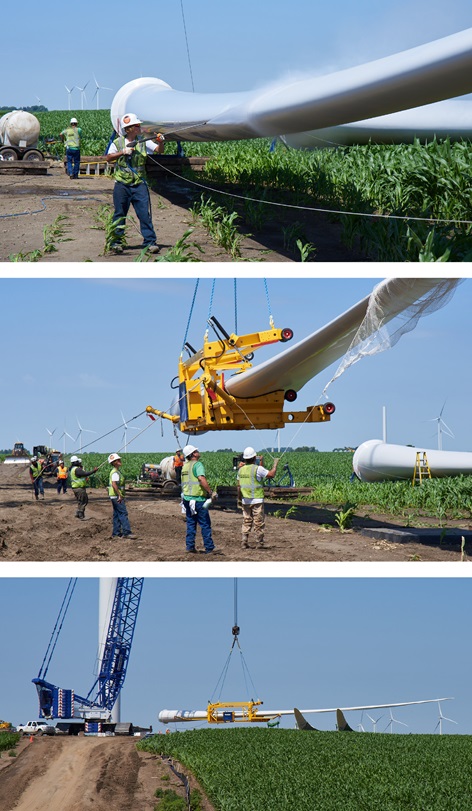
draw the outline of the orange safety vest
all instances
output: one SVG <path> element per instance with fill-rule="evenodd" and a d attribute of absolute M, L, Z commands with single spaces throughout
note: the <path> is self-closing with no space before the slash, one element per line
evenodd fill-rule
<path fill-rule="evenodd" d="M 67 479 L 68 475 L 68 468 L 66 467 L 58 467 L 57 472 L 57 478 L 60 479 Z"/>
<path fill-rule="evenodd" d="M 181 467 L 183 466 L 184 462 L 184 461 L 180 456 L 176 454 L 174 457 L 174 468 Z"/>

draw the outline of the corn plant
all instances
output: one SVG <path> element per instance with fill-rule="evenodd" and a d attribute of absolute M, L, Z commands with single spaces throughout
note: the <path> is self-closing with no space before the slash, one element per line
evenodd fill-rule
<path fill-rule="evenodd" d="M 300 253 L 300 258 L 301 262 L 305 262 L 309 260 L 310 256 L 316 252 L 316 247 L 311 243 L 307 243 L 303 244 L 301 240 L 297 240 L 296 245 Z"/>
<path fill-rule="evenodd" d="M 353 519 L 357 505 L 346 503 L 335 515 L 335 520 L 341 531 L 344 531 L 351 528 Z"/>
<path fill-rule="evenodd" d="M 113 246 L 117 244 L 126 245 L 127 222 L 125 217 L 120 217 L 113 221 L 113 212 L 110 210 L 107 214 L 103 216 L 103 221 L 105 233 L 105 243 L 104 252 L 105 254 L 109 253 L 113 250 Z"/>
<path fill-rule="evenodd" d="M 176 241 L 175 245 L 170 248 L 161 256 L 154 257 L 148 253 L 146 247 L 142 250 L 135 261 L 141 262 L 144 261 L 167 262 L 197 262 L 201 261 L 194 249 L 204 254 L 203 248 L 196 242 L 187 242 L 194 229 L 189 227 L 184 233 L 181 238 Z"/>
<path fill-rule="evenodd" d="M 43 240 L 44 244 L 42 249 L 44 253 L 56 252 L 57 249 L 54 242 L 63 242 L 70 241 L 70 238 L 64 236 L 66 232 L 64 221 L 68 219 L 67 215 L 58 215 L 52 224 L 44 227 L 43 232 Z"/>
<path fill-rule="evenodd" d="M 42 252 L 38 249 L 25 253 L 21 252 L 14 254 L 9 254 L 9 260 L 13 262 L 37 262 L 42 256 Z"/>

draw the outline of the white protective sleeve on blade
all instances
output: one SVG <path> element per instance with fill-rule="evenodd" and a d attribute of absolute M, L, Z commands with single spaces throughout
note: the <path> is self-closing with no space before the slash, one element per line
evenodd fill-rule
<path fill-rule="evenodd" d="M 462 279 L 438 279 L 420 298 L 403 308 L 392 310 L 390 299 L 385 297 L 385 283 L 383 282 L 374 289 L 370 297 L 366 314 L 336 372 L 324 389 L 323 395 L 325 398 L 328 387 L 349 368 L 363 358 L 382 352 L 394 346 L 404 334 L 413 330 L 421 318 L 434 312 L 446 305 Z M 401 279 L 405 291 L 417 284 L 418 280 Z M 424 280 L 426 285 L 432 280 Z"/>

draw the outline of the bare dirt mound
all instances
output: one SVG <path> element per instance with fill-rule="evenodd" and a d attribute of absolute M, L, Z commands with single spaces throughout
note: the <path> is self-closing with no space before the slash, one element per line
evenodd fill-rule
<path fill-rule="evenodd" d="M 158 757 L 136 749 L 136 738 L 47 736 L 35 739 L 19 752 L 17 757 L 11 759 L 8 767 L 0 770 L 0 808 L 4 811 L 83 811 L 90 808 L 94 811 L 152 811 L 157 803 L 154 795 L 157 788 L 164 786 L 183 796 L 184 789 L 167 764 Z M 204 802 L 204 808 L 211 811 L 210 803 Z M 191 785 L 197 785 L 192 778 Z"/>
<path fill-rule="evenodd" d="M 8 261 L 9 257 L 42 250 L 44 242 L 43 228 L 53 224 L 58 216 L 65 217 L 60 223 L 64 230 L 64 241 L 54 240 L 54 250 L 38 256 L 36 262 L 133 262 L 139 254 L 142 241 L 135 215 L 129 215 L 128 248 L 123 255 L 104 255 L 105 233 L 98 228 L 97 213 L 105 204 L 112 208 L 113 180 L 108 176 L 83 175 L 77 180 L 70 180 L 60 162 L 48 161 L 47 175 L 30 176 L 0 173 L 0 261 Z M 243 237 L 240 246 L 241 260 L 280 262 L 300 261 L 300 254 L 286 249 L 284 245 L 283 227 L 290 226 L 295 220 L 301 224 L 306 240 L 316 246 L 316 252 L 312 257 L 317 261 L 366 261 L 366 257 L 346 247 L 341 240 L 341 226 L 323 214 L 276 209 L 258 231 L 242 224 L 240 230 L 244 234 L 254 231 L 254 235 Z M 194 223 L 189 208 L 202 192 L 201 188 L 193 187 L 183 179 L 164 176 L 162 180 L 154 181 L 151 196 L 153 222 L 162 254 L 177 243 L 190 226 L 194 228 L 190 241 L 197 243 L 204 252 L 192 251 L 200 260 L 206 262 L 232 262 L 231 254 L 214 244 L 205 228 Z M 231 210 L 231 197 L 228 204 Z"/>
<path fill-rule="evenodd" d="M 198 555 L 187 555 L 185 551 L 185 524 L 178 500 L 165 500 L 156 494 L 131 493 L 127 499 L 131 526 L 138 540 L 112 539 L 112 507 L 104 489 L 88 491 L 90 499 L 84 522 L 75 518 L 76 501 L 70 488 L 66 494 L 57 495 L 54 481 L 46 482 L 44 499 L 34 500 L 27 465 L 0 464 L 0 561 L 182 561 L 191 559 L 192 563 L 218 561 L 460 561 L 461 529 L 469 538 L 471 522 L 450 522 L 460 533 L 451 541 L 436 529 L 436 538 L 427 537 L 423 540 L 397 532 L 406 528 L 391 516 L 357 513 L 351 531 L 341 532 L 335 522 L 336 507 L 329 508 L 313 503 L 296 505 L 296 510 L 286 517 L 289 504 L 266 503 L 266 549 L 258 549 L 250 538 L 250 549 L 241 549 L 242 513 L 236 509 L 217 507 L 211 511 L 213 535 L 218 554 L 204 555 L 199 535 L 197 539 Z M 369 537 L 362 532 L 374 530 L 375 537 Z"/>

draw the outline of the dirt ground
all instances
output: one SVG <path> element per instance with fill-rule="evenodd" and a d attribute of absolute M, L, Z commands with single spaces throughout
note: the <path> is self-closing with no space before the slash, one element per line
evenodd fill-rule
<path fill-rule="evenodd" d="M 183 785 L 170 768 L 168 761 L 146 752 L 138 752 L 135 746 L 136 738 L 47 736 L 35 737 L 31 743 L 28 738 L 21 740 L 14 759 L 3 752 L 0 761 L 0 808 L 4 811 L 84 811 L 93 807 L 93 811 L 135 811 L 153 811 L 157 801 L 153 796 L 157 788 L 172 789 L 180 796 L 185 796 Z M 202 804 L 205 811 L 212 811 L 212 807 L 193 777 L 189 776 L 191 788 L 198 788 L 203 798 Z"/>
<path fill-rule="evenodd" d="M 104 255 L 105 231 L 98 229 L 97 212 L 104 204 L 113 209 L 112 198 L 113 180 L 105 176 L 83 175 L 77 180 L 69 180 L 60 161 L 47 161 L 48 169 L 47 175 L 0 174 L 0 261 L 8 261 L 10 256 L 42 250 L 44 244 L 43 229 L 53 223 L 60 214 L 68 218 L 62 222 L 67 241 L 55 242 L 56 251 L 43 254 L 38 262 L 133 262 L 139 254 L 142 241 L 134 214 L 129 218 L 131 222 L 128 232 L 128 247 L 123 255 Z M 340 225 L 332 222 L 323 214 L 276 208 L 270 214 L 262 230 L 252 237 L 244 239 L 241 245 L 241 259 L 255 261 L 288 262 L 300 261 L 300 254 L 296 255 L 284 249 L 282 227 L 296 221 L 302 223 L 306 241 L 313 243 L 317 249 L 312 261 L 366 261 L 366 257 L 342 245 Z M 193 222 L 188 208 L 200 197 L 203 190 L 171 175 L 165 175 L 162 180 L 154 181 L 155 189 L 151 194 L 153 221 L 162 255 L 176 243 Z M 231 255 L 213 243 L 206 230 L 200 225 L 196 225 L 190 239 L 201 247 L 205 253 L 193 252 L 204 262 L 231 262 Z M 255 230 L 242 224 L 240 229 L 244 234 Z M 228 208 L 232 210 L 233 201 L 228 197 Z"/>
<path fill-rule="evenodd" d="M 46 480 L 45 497 L 37 502 L 33 496 L 27 465 L 1 464 L 0 469 L 0 561 L 189 561 L 193 563 L 215 561 L 231 562 L 238 561 L 461 561 L 461 532 L 467 538 L 466 551 L 472 553 L 471 521 L 450 521 L 447 528 L 459 534 L 450 539 L 438 528 L 434 538 L 427 534 L 424 539 L 399 535 L 397 530 L 405 530 L 405 523 L 388 516 L 358 511 L 350 531 L 341 532 L 334 521 L 337 509 L 306 502 L 298 504 L 296 513 L 284 517 L 290 505 L 278 502 L 266 502 L 266 549 L 257 549 L 250 537 L 250 549 L 241 549 L 241 512 L 231 505 L 215 507 L 211 512 L 214 542 L 218 551 L 210 555 L 204 554 L 199 533 L 197 539 L 198 555 L 188 555 L 185 551 L 185 523 L 178 500 L 161 498 L 154 491 L 129 493 L 127 500 L 131 526 L 138 540 L 111 539 L 112 509 L 105 489 L 89 490 L 90 499 L 84 521 L 75 518 L 75 498 L 71 490 L 58 496 L 53 481 Z M 428 525 L 439 526 L 433 519 L 425 519 L 418 533 L 423 533 Z"/>

